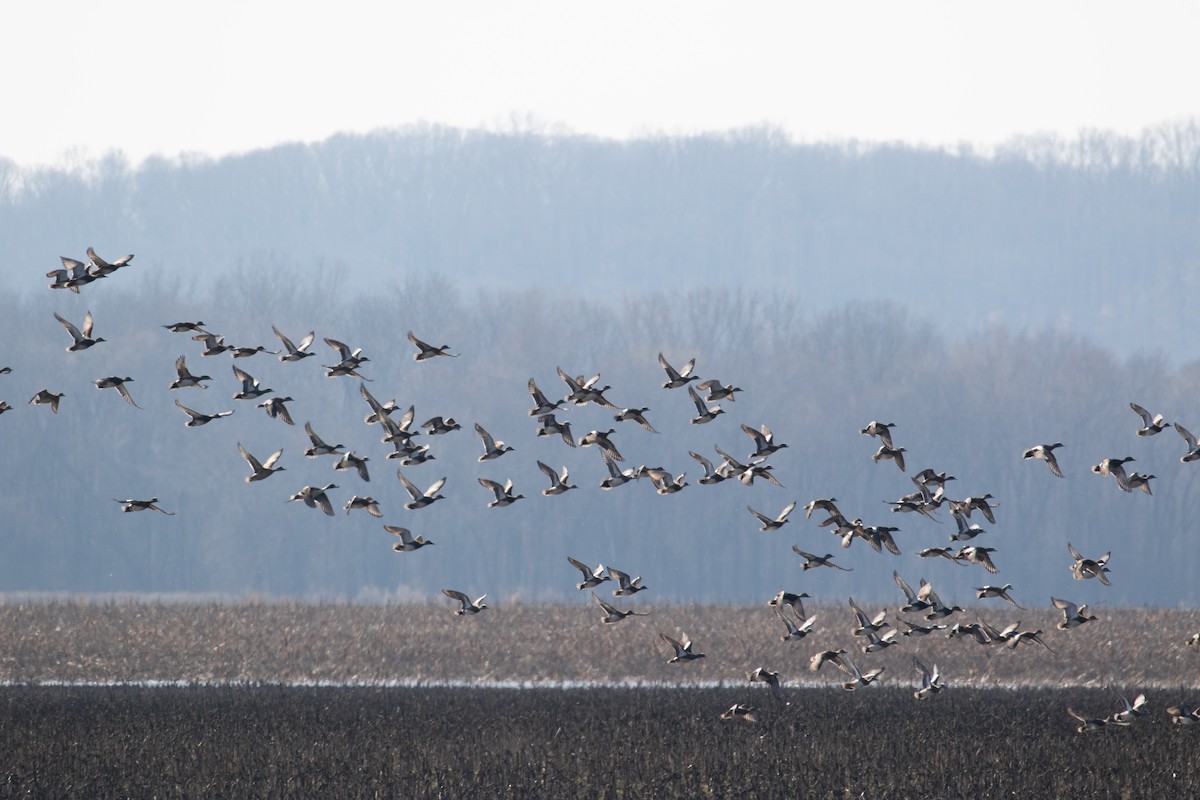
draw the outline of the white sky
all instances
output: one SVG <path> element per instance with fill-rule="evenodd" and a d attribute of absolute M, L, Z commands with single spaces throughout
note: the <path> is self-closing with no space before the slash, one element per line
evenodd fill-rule
<path fill-rule="evenodd" d="M 646 132 L 686 133 L 768 123 L 801 140 L 840 138 L 991 145 L 1018 134 L 1098 128 L 1131 134 L 1161 122 L 1200 117 L 1200 4 L 1184 2 L 863 2 L 849 3 L 751 2 L 453 2 L 396 4 L 220 0 L 199 4 L 49 0 L 9 7 L 0 47 L 0 156 L 24 164 L 73 162 L 119 148 L 136 162 L 148 155 L 193 152 L 218 155 L 333 134 L 426 122 L 493 129 L 547 127 L 620 138 Z"/>

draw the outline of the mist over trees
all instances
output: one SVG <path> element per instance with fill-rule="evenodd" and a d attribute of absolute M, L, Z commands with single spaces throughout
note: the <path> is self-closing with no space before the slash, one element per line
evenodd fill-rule
<path fill-rule="evenodd" d="M 1022 605 L 1046 605 L 1050 594 L 1101 604 L 1196 605 L 1195 468 L 1174 431 L 1139 439 L 1131 399 L 1200 431 L 1194 290 L 1197 282 L 1200 130 L 1181 124 L 1130 141 L 1097 135 L 1069 143 L 1027 139 L 987 158 L 898 147 L 796 146 L 763 129 L 725 137 L 630 142 L 424 130 L 341 137 L 215 161 L 150 161 L 134 170 L 117 156 L 76 171 L 23 171 L 1 163 L 0 234 L 8 245 L 0 276 L 0 393 L 15 409 L 0 416 L 1 591 L 257 593 L 366 599 L 432 597 L 446 585 L 504 600 L 580 600 L 566 555 L 643 575 L 656 601 L 762 601 L 784 588 L 829 600 L 896 601 L 891 571 L 930 578 L 946 601 L 966 604 L 977 585 L 1011 582 Z M 535 435 L 526 380 L 561 398 L 556 366 L 571 374 L 599 374 L 618 406 L 649 406 L 655 435 L 594 406 L 560 412 L 576 435 L 611 428 L 626 463 L 689 473 L 686 491 L 658 497 L 645 480 L 604 493 L 599 453 Z M 364 348 L 372 393 L 416 408 L 416 421 L 452 415 L 464 430 L 423 440 L 437 460 L 402 470 L 421 488 L 446 475 L 445 501 L 411 512 L 377 428 L 368 428 L 357 379 L 322 377 L 336 358 L 324 335 Z M 920 548 L 947 544 L 955 525 L 892 512 L 884 503 L 914 490 L 908 476 L 928 466 L 954 474 L 949 496 L 995 495 L 998 521 L 977 543 L 995 546 L 1000 575 L 913 555 Z M 790 501 L 835 496 L 847 517 L 899 527 L 900 558 L 841 543 L 798 511 L 782 532 L 760 533 L 746 505 L 773 516 Z M 702 485 L 689 450 L 745 456 L 753 448 L 738 424 L 767 424 L 788 447 L 770 458 L 783 486 Z M 283 365 L 272 356 L 201 358 L 199 343 L 159 326 L 198 318 L 233 344 L 277 345 L 271 324 L 296 340 L 315 329 L 317 357 Z M 689 425 L 694 410 L 685 390 L 663 390 L 656 353 L 744 389 L 710 425 Z M 133 265 L 74 294 L 48 291 L 42 274 L 91 244 L 110 259 L 135 251 Z M 304 456 L 306 419 L 324 437 L 370 457 L 371 483 Z M 233 362 L 294 402 L 292 428 L 233 395 Z M 1153 496 L 1124 493 L 1088 469 L 1104 457 L 1130 455 L 1155 478 Z M 1112 549 L 1113 587 L 1071 581 L 1066 541 L 1092 556 Z M 857 433 L 871 418 L 894 423 L 909 471 L 870 458 L 878 443 Z M 106 343 L 75 354 L 52 312 L 79 323 L 89 308 Z M 284 472 L 248 487 L 237 441 L 261 458 L 282 446 Z M 333 483 L 334 519 L 287 499 L 304 485 Z M 567 467 L 580 489 L 546 499 L 536 460 Z M 404 525 L 438 543 L 415 553 L 393 554 L 383 523 Z M 214 378 L 209 389 L 167 391 L 178 355 Z M 1027 446 L 1057 440 L 1065 481 L 1019 456 Z M 493 510 L 477 478 L 511 479 L 527 499 Z M 406 330 L 463 355 L 416 365 Z M 140 411 L 91 383 L 103 375 L 129 375 Z M 178 516 L 123 514 L 112 498 L 153 497 Z M 517 450 L 482 465 L 475 421 Z M 188 430 L 174 400 L 204 412 L 235 410 L 233 417 Z M 855 569 L 801 572 L 792 544 Z M 352 493 L 379 499 L 384 519 L 339 510 Z M 26 403 L 42 387 L 66 393 L 59 415 Z"/>
<path fill-rule="evenodd" d="M 84 247 L 137 252 L 142 273 L 167 272 L 185 287 L 242 268 L 273 270 L 278 283 L 309 280 L 316 270 L 341 267 L 347 287 L 360 291 L 402 274 L 437 274 L 464 288 L 562 288 L 596 297 L 704 286 L 790 292 L 812 309 L 831 309 L 849 301 L 892 300 L 951 335 L 997 322 L 1022 333 L 1055 330 L 1081 335 L 1120 354 L 1164 352 L 1175 361 L 1190 359 L 1199 328 L 1190 307 L 1200 265 L 1200 127 L 1183 121 L 1148 130 L 1136 140 L 1093 131 L 1070 141 L 1029 136 L 988 155 L 931 151 L 901 145 L 795 144 L 768 128 L 722 135 L 617 142 L 580 137 L 425 128 L 339 136 L 311 145 L 286 145 L 222 159 L 152 159 L 134 168 L 118 155 L 64 169 L 23 170 L 0 161 L 0 235 L 6 243 L 0 286 L 22 293 L 62 255 L 80 254 Z"/>

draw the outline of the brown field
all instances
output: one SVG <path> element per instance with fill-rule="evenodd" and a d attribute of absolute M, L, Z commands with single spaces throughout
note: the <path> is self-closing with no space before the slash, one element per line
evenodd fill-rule
<path fill-rule="evenodd" d="M 848 608 L 814 607 L 816 632 L 800 642 L 780 642 L 782 627 L 769 607 L 635 605 L 651 615 L 602 626 L 600 609 L 591 603 L 575 606 L 499 605 L 473 617 L 454 617 L 451 604 L 382 605 L 306 604 L 283 602 L 206 603 L 54 600 L 0 604 L 0 680 L 11 683 L 172 681 L 289 683 L 294 682 L 669 682 L 737 685 L 758 665 L 780 672 L 785 682 L 824 685 L 838 678 L 832 671 L 814 675 L 807 670 L 809 656 L 822 649 L 846 647 L 860 667 L 886 666 L 884 685 L 909 686 L 915 682 L 912 655 L 940 667 L 946 686 L 1113 686 L 1180 689 L 1200 685 L 1200 656 L 1184 644 L 1200 626 L 1200 611 L 1096 609 L 1100 620 L 1065 632 L 1053 629 L 1058 616 L 1052 609 L 1020 611 L 1002 605 L 973 609 L 950 619 L 966 622 L 981 617 L 998 627 L 1020 618 L 1024 629 L 1042 628 L 1052 652 L 1035 645 L 1016 650 L 937 635 L 907 638 L 885 652 L 868 655 L 857 652 L 861 641 L 849 635 L 852 619 Z M 683 665 L 667 665 L 670 649 L 656 636 L 660 630 L 678 638 L 686 631 L 707 658 Z"/>

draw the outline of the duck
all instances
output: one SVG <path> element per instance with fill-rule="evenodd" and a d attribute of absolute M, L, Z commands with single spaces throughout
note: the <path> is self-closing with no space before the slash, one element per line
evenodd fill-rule
<path fill-rule="evenodd" d="M 755 446 L 755 452 L 750 455 L 749 459 L 768 456 L 789 446 L 785 443 L 775 443 L 773 432 L 764 423 L 757 429 L 743 423 L 740 427 L 743 431 L 753 442 Z"/>
<path fill-rule="evenodd" d="M 688 386 L 688 392 L 697 410 L 697 416 L 691 419 L 691 424 L 705 424 L 710 422 L 725 411 L 719 407 L 715 407 L 709 408 L 696 392 L 693 387 Z"/>
<path fill-rule="evenodd" d="M 230 346 L 228 349 L 234 359 L 248 358 L 260 353 L 271 355 L 279 355 L 281 350 L 270 350 L 260 344 L 256 346 Z"/>
<path fill-rule="evenodd" d="M 662 388 L 669 389 L 679 388 L 686 385 L 692 381 L 699 380 L 698 376 L 692 374 L 695 366 L 695 358 L 690 359 L 680 370 L 676 370 L 665 358 L 661 352 L 658 352 L 658 364 L 666 373 L 668 380 L 662 384 Z"/>
<path fill-rule="evenodd" d="M 116 271 L 120 268 L 128 265 L 134 257 L 132 254 L 126 255 L 110 263 L 106 261 L 97 254 L 90 245 L 86 251 L 93 268 L 93 273 L 97 278 L 104 277 Z"/>
<path fill-rule="evenodd" d="M 1103 729 L 1108 723 L 1106 719 L 1100 718 L 1090 718 L 1082 715 L 1068 707 L 1067 714 L 1076 720 L 1080 723 L 1076 729 L 1077 733 L 1095 732 Z"/>
<path fill-rule="evenodd" d="M 1188 450 L 1180 459 L 1182 463 L 1189 463 L 1200 459 L 1200 447 L 1195 436 L 1187 429 L 1179 423 L 1175 423 L 1174 427 L 1181 437 L 1185 440 Z"/>
<path fill-rule="evenodd" d="M 151 510 L 170 516 L 174 516 L 176 512 L 170 512 L 166 511 L 157 505 L 159 499 L 155 497 L 147 500 L 137 499 L 114 499 L 114 501 L 122 504 L 122 511 L 126 513 Z"/>
<path fill-rule="evenodd" d="M 780 607 L 776 607 L 775 610 L 777 616 L 785 625 L 787 632 L 779 638 L 783 641 L 797 641 L 801 640 L 811 633 L 817 617 L 813 616 L 805 618 L 798 617 L 799 622 L 794 621 L 785 614 Z"/>
<path fill-rule="evenodd" d="M 1162 414 L 1152 415 L 1143 407 L 1136 403 L 1132 402 L 1128 405 L 1142 420 L 1143 426 L 1136 432 L 1138 436 L 1152 436 L 1157 434 L 1166 428 L 1171 424 L 1166 422 Z"/>
<path fill-rule="evenodd" d="M 568 468 L 564 466 L 560 474 L 539 459 L 536 463 L 541 471 L 550 479 L 550 486 L 542 490 L 542 494 L 547 497 L 562 494 L 571 489 L 579 488 L 577 486 L 568 482 Z"/>
<path fill-rule="evenodd" d="M 887 526 L 860 526 L 858 532 L 867 543 L 878 553 L 885 549 L 895 555 L 902 555 L 895 541 L 893 535 L 899 528 Z"/>
<path fill-rule="evenodd" d="M 348 514 L 355 509 L 364 509 L 372 516 L 378 518 L 382 518 L 382 512 L 378 502 L 373 497 L 353 495 L 342 508 Z"/>
<path fill-rule="evenodd" d="M 568 555 L 567 558 L 568 562 L 582 573 L 584 580 L 577 585 L 577 589 L 581 591 L 585 589 L 593 588 L 606 581 L 612 580 L 612 576 L 605 574 L 606 570 L 603 564 L 598 564 L 594 569 L 580 561 Z"/>
<path fill-rule="evenodd" d="M 345 377 L 351 377 L 359 379 L 361 381 L 369 381 L 373 380 L 364 376 L 357 370 L 357 365 L 352 363 L 345 362 L 334 365 L 321 365 L 326 371 L 326 378 Z"/>
<path fill-rule="evenodd" d="M 276 326 L 272 325 L 272 330 L 282 343 L 287 352 L 280 354 L 278 358 L 280 362 L 295 362 L 316 354 L 308 351 L 315 338 L 315 332 L 310 331 L 307 335 L 302 338 L 298 346 L 293 344 L 292 340 L 280 332 Z"/>
<path fill-rule="evenodd" d="M 823 556 L 819 556 L 800 550 L 797 545 L 793 545 L 792 549 L 798 555 L 805 559 L 805 563 L 801 565 L 802 570 L 807 570 L 823 566 L 845 571 L 853 571 L 853 568 L 846 568 L 836 564 L 832 560 L 832 554 L 827 554 Z"/>
<path fill-rule="evenodd" d="M 53 413 L 58 414 L 60 402 L 65 393 L 55 393 L 51 392 L 47 389 L 41 389 L 30 399 L 29 404 L 40 405 L 49 405 Z"/>
<path fill-rule="evenodd" d="M 212 380 L 212 376 L 206 375 L 195 376 L 189 371 L 186 365 L 186 360 L 184 355 L 180 355 L 175 362 L 175 367 L 177 374 L 177 378 L 169 385 L 168 389 L 172 390 L 184 388 L 195 388 L 208 389 L 202 382 L 206 380 Z"/>
<path fill-rule="evenodd" d="M 142 409 L 133 399 L 125 384 L 134 380 L 133 378 L 129 377 L 108 376 L 93 381 L 98 390 L 102 390 L 108 388 L 115 388 L 126 402 L 136 408 Z"/>
<path fill-rule="evenodd" d="M 1200 722 L 1200 709 L 1193 708 L 1181 705 L 1169 707 L 1165 710 L 1173 725 L 1189 726 Z"/>
<path fill-rule="evenodd" d="M 620 453 L 611 440 L 610 435 L 615 433 L 615 429 L 610 429 L 603 432 L 594 430 L 580 438 L 578 443 L 580 447 L 596 446 L 605 451 L 615 460 L 619 462 L 624 461 L 624 457 Z"/>
<path fill-rule="evenodd" d="M 304 455 L 309 458 L 315 458 L 325 455 L 343 455 L 342 444 L 329 445 L 314 431 L 310 422 L 306 422 L 305 430 L 310 440 L 312 446 L 304 451 Z"/>
<path fill-rule="evenodd" d="M 649 612 L 638 613 L 631 610 L 625 611 L 618 609 L 598 596 L 593 591 L 591 594 L 593 599 L 607 614 L 600 620 L 605 624 L 610 624 L 618 622 L 630 616 L 648 616 Z"/>
<path fill-rule="evenodd" d="M 468 595 L 460 591 L 446 588 L 442 588 L 442 593 L 449 598 L 458 602 L 461 606 L 453 612 L 455 616 L 469 615 L 474 615 L 489 607 L 483 602 L 488 595 L 485 594 L 472 601 Z"/>
<path fill-rule="evenodd" d="M 360 478 L 365 482 L 369 482 L 370 480 L 367 464 L 369 457 L 359 457 L 351 451 L 344 452 L 338 462 L 334 465 L 334 469 L 338 471 L 348 471 L 352 469 L 356 471 Z"/>
<path fill-rule="evenodd" d="M 201 321 L 192 322 L 188 321 L 184 321 L 161 326 L 173 333 L 184 333 L 188 332 L 199 333 L 207 333 L 204 329 L 205 322 Z"/>
<path fill-rule="evenodd" d="M 825 663 L 837 664 L 847 652 L 844 648 L 836 650 L 826 650 L 818 653 L 811 657 L 809 663 L 809 671 L 814 672 L 818 672 Z"/>
<path fill-rule="evenodd" d="M 951 501 L 951 508 L 968 518 L 974 510 L 980 511 L 990 524 L 996 525 L 994 510 L 998 505 L 989 504 L 988 500 L 994 500 L 993 496 L 989 493 L 982 496 L 970 496 L 958 502 Z"/>
<path fill-rule="evenodd" d="M 1088 622 L 1099 619 L 1095 616 L 1087 613 L 1087 605 L 1079 605 L 1067 600 L 1051 597 L 1052 604 L 1062 612 L 1064 618 L 1055 626 L 1060 630 L 1064 630 L 1082 625 Z"/>
<path fill-rule="evenodd" d="M 782 590 L 767 602 L 767 604 L 778 611 L 785 607 L 791 607 L 798 620 L 802 620 L 806 618 L 802 601 L 806 598 L 811 598 L 807 592 L 794 593 Z"/>
<path fill-rule="evenodd" d="M 1131 491 L 1126 473 L 1124 469 L 1125 464 L 1135 461 L 1134 457 L 1117 458 L 1109 457 L 1091 467 L 1093 472 L 1100 475 L 1113 477 L 1120 489 L 1126 492 Z"/>
<path fill-rule="evenodd" d="M 884 444 L 872 455 L 872 460 L 876 462 L 887 459 L 893 460 L 902 473 L 905 471 L 905 463 L 903 453 L 907 451 L 903 447 L 897 448 Z"/>
<path fill-rule="evenodd" d="M 1139 693 L 1131 704 L 1127 698 L 1121 697 L 1124 707 L 1121 711 L 1116 712 L 1108 718 L 1108 723 L 1123 726 L 1132 725 L 1140 716 L 1147 712 L 1146 709 L 1147 699 L 1144 693 Z"/>
<path fill-rule="evenodd" d="M 778 701 L 783 700 L 781 679 L 778 672 L 768 670 L 762 667 L 758 667 L 747 675 L 748 682 L 763 682 L 768 684 L 774 698 Z"/>
<path fill-rule="evenodd" d="M 947 547 L 931 547 L 917 551 L 916 555 L 921 558 L 942 557 L 961 566 L 964 562 L 956 558 L 953 548 Z"/>
<path fill-rule="evenodd" d="M 747 505 L 747 510 L 763 525 L 758 529 L 763 532 L 780 529 L 789 521 L 788 517 L 796 507 L 797 503 L 793 501 L 786 506 L 774 519 L 770 518 Z"/>
<path fill-rule="evenodd" d="M 481 463 L 485 461 L 498 458 L 505 454 L 514 450 L 511 446 L 506 445 L 503 441 L 496 441 L 479 423 L 475 423 L 475 429 L 477 433 L 481 438 L 484 452 L 477 460 Z"/>
<path fill-rule="evenodd" d="M 556 435 L 561 437 L 564 442 L 569 446 L 573 448 L 577 446 L 572 434 L 570 423 L 557 421 L 554 413 L 548 413 L 538 417 L 539 426 L 536 432 L 537 437 L 553 436 Z"/>
<path fill-rule="evenodd" d="M 927 610 L 934 605 L 928 599 L 932 590 L 932 585 L 922 577 L 920 580 L 919 591 L 915 593 L 898 572 L 894 569 L 893 574 L 894 581 L 904 594 L 907 602 L 899 611 L 906 613 L 915 613 Z"/>
<path fill-rule="evenodd" d="M 1132 491 L 1134 489 L 1139 489 L 1148 495 L 1152 495 L 1152 491 L 1149 482 L 1157 477 L 1152 474 L 1146 474 L 1134 472 L 1128 475 L 1128 485 Z"/>
<path fill-rule="evenodd" d="M 5 401 L 0 401 L 0 414 L 3 414 L 4 412 L 12 410 L 12 406 Z"/>
<path fill-rule="evenodd" d="M 397 448 L 409 444 L 411 439 L 420 433 L 410 429 L 415 417 L 415 406 L 410 405 L 398 422 L 392 419 L 386 405 L 379 407 L 383 414 L 377 417 L 378 422 L 384 430 L 385 434 L 382 438 L 381 442 L 394 444 Z"/>
<path fill-rule="evenodd" d="M 958 510 L 952 510 L 952 518 L 955 520 L 957 531 L 949 536 L 951 541 L 968 541 L 987 531 L 977 524 L 969 523 L 967 515 Z"/>
<path fill-rule="evenodd" d="M 716 402 L 726 399 L 736 403 L 735 393 L 743 391 L 741 388 L 731 385 L 724 385 L 716 378 L 696 384 L 697 388 L 702 391 L 707 392 L 706 402 Z"/>
<path fill-rule="evenodd" d="M 352 349 L 344 343 L 328 337 L 324 337 L 323 340 L 327 345 L 338 353 L 340 360 L 336 366 L 354 367 L 371 360 L 363 354 L 362 348 L 356 348 Z M 325 369 L 331 369 L 329 366 Z"/>
<path fill-rule="evenodd" d="M 546 415 L 551 415 L 552 419 L 552 412 L 562 407 L 565 400 L 551 402 L 537 385 L 535 378 L 530 377 L 528 381 L 528 389 L 535 407 L 528 412 L 528 416 L 541 418 Z"/>
<path fill-rule="evenodd" d="M 863 673 L 846 655 L 840 655 L 830 660 L 835 666 L 851 679 L 842 685 L 843 691 L 853 691 L 861 687 L 865 687 L 878 680 L 885 670 L 882 666 Z"/>
<path fill-rule="evenodd" d="M 890 429 L 895 427 L 895 423 L 882 423 L 872 419 L 864 428 L 860 429 L 860 434 L 869 436 L 873 438 L 877 436 L 885 447 L 890 448 L 894 447 Z"/>
<path fill-rule="evenodd" d="M 852 636 L 863 636 L 875 633 L 890 626 L 886 619 L 887 612 L 886 608 L 877 613 L 874 617 L 868 617 L 851 596 L 848 602 L 855 615 L 858 624 L 852 631 Z"/>
<path fill-rule="evenodd" d="M 602 480 L 599 487 L 605 490 L 609 490 L 638 479 L 646 471 L 644 466 L 633 469 L 622 470 L 609 453 L 604 450 L 600 450 L 601 457 L 609 473 L 609 477 Z"/>
<path fill-rule="evenodd" d="M 896 638 L 898 632 L 894 628 L 881 635 L 871 632 L 866 633 L 868 642 L 861 647 L 863 654 L 868 654 L 878 652 L 897 643 Z"/>
<path fill-rule="evenodd" d="M 612 591 L 613 596 L 629 596 L 649 588 L 641 583 L 641 576 L 632 577 L 627 573 L 612 567 L 607 567 L 607 572 L 612 579 L 618 582 L 619 587 Z"/>
<path fill-rule="evenodd" d="M 760 461 L 749 464 L 745 470 L 738 476 L 743 485 L 752 486 L 755 479 L 760 478 L 765 480 L 773 485 L 783 488 L 782 484 L 772 473 L 773 467 L 769 465 L 764 465 Z"/>
<path fill-rule="evenodd" d="M 921 677 L 921 686 L 913 694 L 918 701 L 925 700 L 942 690 L 940 682 L 940 674 L 936 663 L 931 670 L 914 655 L 913 660 L 914 665 Z"/>
<path fill-rule="evenodd" d="M 479 484 L 497 497 L 487 504 L 488 509 L 493 509 L 514 504 L 518 500 L 524 499 L 524 494 L 512 494 L 512 479 L 504 481 L 503 485 L 486 477 L 480 477 Z"/>
<path fill-rule="evenodd" d="M 287 468 L 274 466 L 283 453 L 282 448 L 276 451 L 264 461 L 260 462 L 244 448 L 242 444 L 238 442 L 238 450 L 242 457 L 248 464 L 252 473 L 244 479 L 248 483 L 264 480 L 279 471 L 283 471 Z"/>
<path fill-rule="evenodd" d="M 440 356 L 451 357 L 457 357 L 461 354 L 447 352 L 449 351 L 449 345 L 443 345 L 439 347 L 432 346 L 416 337 L 411 330 L 407 332 L 407 339 L 419 351 L 413 355 L 414 361 L 421 362 Z"/>
<path fill-rule="evenodd" d="M 265 388 L 260 385 L 259 381 L 247 372 L 232 364 L 232 369 L 236 379 L 241 383 L 241 389 L 233 395 L 233 399 L 240 400 L 255 399 L 269 393 L 273 393 L 273 389 Z"/>
<path fill-rule="evenodd" d="M 936 592 L 931 587 L 926 596 L 930 606 L 925 615 L 925 620 L 931 620 L 944 618 L 963 611 L 962 608 L 956 605 L 949 606 L 945 605 Z"/>
<path fill-rule="evenodd" d="M 651 481 L 655 488 L 657 493 L 661 495 L 667 495 L 677 493 L 689 485 L 685 480 L 687 473 L 685 472 L 677 476 L 672 477 L 670 473 L 660 470 L 647 470 L 647 473 L 656 473 L 650 475 Z"/>
<path fill-rule="evenodd" d="M 87 265 L 77 260 L 66 257 L 59 256 L 64 268 L 48 271 L 45 276 L 54 279 L 48 286 L 52 289 L 68 289 L 74 293 L 79 294 L 80 287 L 95 280 L 95 276 L 89 273 Z"/>
<path fill-rule="evenodd" d="M 995 552 L 995 548 L 979 546 L 964 546 L 953 556 L 957 560 L 977 564 L 984 567 L 990 573 L 997 573 L 999 570 L 995 565 L 991 557 L 991 553 Z"/>
<path fill-rule="evenodd" d="M 609 401 L 604 397 L 604 393 L 612 387 L 607 385 L 599 387 L 600 374 L 587 378 L 581 375 L 573 378 L 558 368 L 557 371 L 560 377 L 567 385 L 571 392 L 563 401 L 570 402 L 577 406 L 583 406 L 590 402 L 608 409 L 617 410 L 617 406 Z"/>
<path fill-rule="evenodd" d="M 460 430 L 462 426 L 450 417 L 444 418 L 440 416 L 435 416 L 424 422 L 419 426 L 430 435 L 444 435 L 457 430 Z"/>
<path fill-rule="evenodd" d="M 106 340 L 102 337 L 92 337 L 94 321 L 93 315 L 89 310 L 86 314 L 83 322 L 82 331 L 55 311 L 53 315 L 58 322 L 65 328 L 72 338 L 72 344 L 65 349 L 69 352 L 80 352 Z"/>
<path fill-rule="evenodd" d="M 190 418 L 185 423 L 185 427 L 199 427 L 217 419 L 230 416 L 234 413 L 232 410 L 224 412 L 218 412 L 211 414 L 205 414 L 194 410 L 183 405 L 177 400 L 175 400 L 175 405 Z"/>
<path fill-rule="evenodd" d="M 335 484 L 329 484 L 323 487 L 304 486 L 300 491 L 290 497 L 290 501 L 301 501 L 310 508 L 318 508 L 328 516 L 335 516 L 332 504 L 327 495 L 327 491 L 339 487 Z"/>
<path fill-rule="evenodd" d="M 1107 552 L 1095 560 L 1083 557 L 1068 541 L 1068 550 L 1074 561 L 1071 569 L 1075 580 L 1082 580 L 1096 577 L 1104 585 L 1112 585 L 1106 574 L 1110 571 L 1106 566 L 1112 552 Z"/>
<path fill-rule="evenodd" d="M 753 723 L 758 721 L 757 713 L 758 709 L 754 706 L 743 703 L 735 703 L 726 710 L 721 712 L 721 716 L 722 720 L 740 720 Z"/>
<path fill-rule="evenodd" d="M 1007 593 L 1012 587 L 1011 583 L 999 587 L 990 585 L 981 587 L 976 587 L 976 593 L 977 599 L 982 599 L 998 597 L 1003 599 L 1010 604 L 1019 609 L 1025 610 Z"/>
<path fill-rule="evenodd" d="M 928 626 L 915 623 L 903 618 L 897 617 L 900 622 L 905 625 L 907 629 L 900 632 L 905 636 L 925 636 L 949 628 L 945 623 L 936 623 Z"/>
<path fill-rule="evenodd" d="M 208 332 L 203 332 L 191 337 L 194 341 L 204 342 L 204 348 L 201 353 L 202 356 L 214 356 L 234 349 L 224 343 L 224 337 Z"/>
<path fill-rule="evenodd" d="M 412 552 L 428 545 L 435 545 L 434 541 L 424 539 L 424 537 L 420 535 L 413 537 L 410 530 L 403 527 L 392 525 L 383 525 L 384 529 L 389 533 L 399 537 L 401 541 L 394 544 L 392 549 L 397 552 Z"/>
<path fill-rule="evenodd" d="M 831 515 L 841 515 L 836 505 L 836 497 L 829 498 L 820 498 L 812 500 L 804 507 L 806 519 L 810 519 L 813 512 L 819 510 L 825 511 Z"/>
<path fill-rule="evenodd" d="M 1028 460 L 1041 460 L 1045 462 L 1051 473 L 1060 478 L 1064 477 L 1053 451 L 1063 446 L 1062 442 L 1057 442 L 1050 444 L 1039 444 L 1024 451 L 1023 455 L 1023 459 Z"/>
<path fill-rule="evenodd" d="M 704 653 L 692 652 L 693 643 L 685 634 L 681 642 L 659 631 L 659 637 L 673 648 L 674 654 L 667 663 L 673 664 L 696 660 L 707 657 Z"/>
<path fill-rule="evenodd" d="M 1006 644 L 1010 649 L 1015 649 L 1022 644 L 1035 643 L 1042 645 L 1044 648 L 1053 652 L 1053 648 L 1050 648 L 1041 637 L 1044 633 L 1041 629 L 1030 631 L 1015 631 L 1009 638 Z"/>
<path fill-rule="evenodd" d="M 286 408 L 285 403 L 294 401 L 292 397 L 276 397 L 265 400 L 257 405 L 257 407 L 263 408 L 269 417 L 279 419 L 288 425 L 295 425 L 288 409 Z"/>
<path fill-rule="evenodd" d="M 383 424 L 384 420 L 390 419 L 390 414 L 398 408 L 396 402 L 392 400 L 385 404 L 382 404 L 373 396 L 364 383 L 360 383 L 360 394 L 371 409 L 371 413 L 364 417 L 364 424 L 371 425 L 378 423 Z"/>
<path fill-rule="evenodd" d="M 432 483 L 423 493 L 402 474 L 398 468 L 397 475 L 399 481 L 412 498 L 411 502 L 404 504 L 406 509 L 413 510 L 427 507 L 438 500 L 445 498 L 439 493 L 446 481 L 445 476 Z"/>
<path fill-rule="evenodd" d="M 756 723 L 757 719 L 756 714 L 759 708 L 740 703 L 736 703 L 720 715 L 721 720 L 741 720 L 750 723 Z"/>
<path fill-rule="evenodd" d="M 713 463 L 695 451 L 689 451 L 689 455 L 695 459 L 702 467 L 704 474 L 698 481 L 701 485 L 712 485 L 726 480 L 726 475 L 713 469 Z"/>
<path fill-rule="evenodd" d="M 639 407 L 635 408 L 624 408 L 613 417 L 617 422 L 632 421 L 637 423 L 646 430 L 652 433 L 659 433 L 643 415 L 651 409 L 644 407 Z"/>

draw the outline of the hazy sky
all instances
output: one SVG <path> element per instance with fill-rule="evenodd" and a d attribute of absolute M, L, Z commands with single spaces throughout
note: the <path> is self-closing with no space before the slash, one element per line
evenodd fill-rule
<path fill-rule="evenodd" d="M 10 8 L 0 58 L 4 123 L 0 127 L 0 156 L 24 164 L 72 160 L 119 148 L 136 160 L 153 153 L 199 152 L 217 155 L 293 140 L 315 141 L 333 133 L 428 122 L 493 129 L 543 127 L 621 137 L 649 131 L 679 133 L 770 123 L 801 141 L 837 137 L 934 143 L 995 143 L 1021 133 L 1103 128 L 1131 134 L 1159 122 L 1199 116 L 1200 4 L 1180 2 L 952 2 L 843 4 L 672 2 L 549 3 L 476 1 L 416 4 L 252 2 L 221 0 L 186 8 L 174 3 L 66 0 Z"/>

